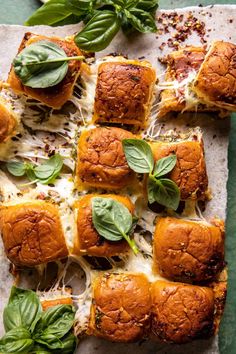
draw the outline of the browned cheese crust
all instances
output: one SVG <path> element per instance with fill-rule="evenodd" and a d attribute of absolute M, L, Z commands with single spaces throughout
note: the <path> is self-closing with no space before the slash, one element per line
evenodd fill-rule
<path fill-rule="evenodd" d="M 224 233 L 223 228 L 212 225 L 206 225 L 206 223 L 189 221 L 170 217 L 165 217 L 158 220 L 155 231 L 154 238 L 154 263 L 158 271 L 162 276 L 173 280 L 197 282 L 208 281 L 214 278 L 224 267 Z"/>
<path fill-rule="evenodd" d="M 215 105 L 221 108 L 233 111 L 236 111 L 236 45 L 228 42 L 217 41 L 212 44 L 199 71 L 193 86 L 193 89 L 201 99 L 210 104 Z"/>
<path fill-rule="evenodd" d="M 149 283 L 144 274 L 106 274 L 105 276 L 97 278 L 93 285 L 93 302 L 91 308 L 91 314 L 89 326 L 89 333 L 115 342 L 133 342 L 142 338 L 147 332 L 149 328 L 151 301 L 149 287 Z"/>
<path fill-rule="evenodd" d="M 103 195 L 90 194 L 82 197 L 76 204 L 75 207 L 77 211 L 77 236 L 75 240 L 73 253 L 77 255 L 81 255 L 86 254 L 91 256 L 104 257 L 109 257 L 117 255 L 124 253 L 127 253 L 130 249 L 127 242 L 124 240 L 113 242 L 105 239 L 99 235 L 93 225 L 92 216 L 92 211 L 91 198 L 96 197 L 111 198 L 121 203 L 128 208 L 131 213 L 134 214 L 134 206 L 128 197 L 107 194 Z"/>
<path fill-rule="evenodd" d="M 52 261 L 67 257 L 68 253 L 58 211 L 56 207 L 46 202 L 27 202 L 27 203 L 8 206 L 2 206 L 0 209 L 0 228 L 6 253 L 11 262 L 19 266 L 31 267 Z"/>
<path fill-rule="evenodd" d="M 0 143 L 4 142 L 7 140 L 16 133 L 17 121 L 17 120 L 14 114 L 6 105 L 6 104 L 2 98 L 0 100 Z"/>
<path fill-rule="evenodd" d="M 157 338 L 162 341 L 181 344 L 196 339 L 202 338 L 207 338 L 213 334 L 214 322 L 214 294 L 211 288 L 202 287 L 179 283 L 171 283 L 163 281 L 158 281 L 152 284 L 151 293 L 152 291 L 152 331 Z"/>
<path fill-rule="evenodd" d="M 128 165 L 125 156 L 122 145 L 122 140 L 128 138 L 134 138 L 133 134 L 125 130 L 114 127 L 109 128 L 107 127 L 101 127 L 82 132 L 78 145 L 78 164 L 77 166 L 78 188 L 89 187 L 97 187 L 113 189 L 118 189 L 126 186 L 131 183 L 134 178 L 134 174 Z"/>
<path fill-rule="evenodd" d="M 175 182 L 180 189 L 181 196 L 181 200 L 194 199 L 192 200 L 201 199 L 206 199 L 205 193 L 207 192 L 208 184 L 208 180 L 205 161 L 204 154 L 203 142 L 193 141 L 184 141 L 175 143 L 157 142 L 151 143 L 151 147 L 153 152 L 155 161 L 156 161 L 171 154 L 176 154 L 177 158 L 177 162 L 175 167 L 169 175 L 169 178 Z"/>
<path fill-rule="evenodd" d="M 187 78 L 189 74 L 193 71 L 197 72 L 199 69 L 204 59 L 206 53 L 204 49 L 199 47 L 187 47 L 173 52 L 168 55 L 166 59 L 167 64 L 167 68 L 165 78 L 165 82 L 172 82 L 176 80 L 180 83 Z M 164 89 L 161 93 L 160 110 L 158 114 L 160 118 L 161 117 L 172 111 L 180 112 L 186 108 L 186 104 L 184 96 L 185 87 L 181 87 L 177 90 L 171 89 Z"/>
<path fill-rule="evenodd" d="M 95 98 L 94 113 L 93 119 L 95 123 L 99 123 L 104 122 L 109 123 L 113 122 L 144 126 L 148 116 L 150 109 L 151 100 L 156 77 L 154 69 L 148 66 L 140 65 L 139 61 L 133 61 L 133 63 L 119 62 L 110 62 L 102 63 L 99 67 Z"/>
<path fill-rule="evenodd" d="M 68 71 L 64 79 L 58 84 L 52 87 L 46 88 L 31 88 L 26 86 L 22 84 L 20 80 L 15 73 L 13 66 L 11 68 L 8 78 L 8 82 L 10 86 L 16 93 L 20 94 L 24 94 L 33 98 L 45 104 L 50 107 L 57 109 L 61 108 L 66 101 L 71 97 L 73 91 L 74 85 L 79 75 L 81 66 L 81 61 L 71 60 L 69 63 Z M 81 52 L 72 40 L 67 40 L 61 39 L 57 37 L 48 37 L 27 32 L 24 37 L 19 48 L 18 53 L 19 53 L 27 46 L 33 43 L 37 42 L 41 40 L 48 40 L 56 44 L 65 51 L 67 56 L 77 56 L 82 55 Z"/>

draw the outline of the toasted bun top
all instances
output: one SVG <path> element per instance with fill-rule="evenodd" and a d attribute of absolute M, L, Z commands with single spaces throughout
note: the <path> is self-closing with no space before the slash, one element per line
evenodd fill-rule
<path fill-rule="evenodd" d="M 199 71 L 192 88 L 200 98 L 207 103 L 226 109 L 235 111 L 236 109 L 236 45 L 228 42 L 220 41 L 214 41 L 212 44 Z"/>
<path fill-rule="evenodd" d="M 152 309 L 153 315 L 152 330 L 157 337 L 162 340 L 177 343 L 184 343 L 199 338 L 204 338 L 208 337 L 213 333 L 214 319 L 214 294 L 211 288 L 190 285 L 181 283 L 171 283 L 163 281 L 158 281 L 152 284 L 152 301 L 153 305 Z"/>
<path fill-rule="evenodd" d="M 157 223 L 154 236 L 154 262 L 162 275 L 172 280 L 176 280 L 196 282 L 206 281 L 212 279 L 221 271 L 224 266 L 224 231 L 219 227 L 201 222 L 197 222 L 169 217 L 165 218 L 160 218 Z"/>
<path fill-rule="evenodd" d="M 8 257 L 15 265 L 22 266 L 26 266 L 30 267 L 67 257 L 68 253 L 67 247 L 65 241 L 58 210 L 54 205 L 43 201 L 37 201 L 33 202 L 28 202 L 20 204 L 5 206 L 0 207 L 0 228 L 6 253 Z"/>
<path fill-rule="evenodd" d="M 98 277 L 95 281 L 93 285 L 94 290 L 93 294 L 92 317 L 90 323 L 90 330 L 96 335 L 113 341 L 130 342 L 140 339 L 144 334 L 149 324 L 149 320 L 151 303 L 149 288 L 149 283 L 144 274 L 108 274 L 102 277 Z"/>

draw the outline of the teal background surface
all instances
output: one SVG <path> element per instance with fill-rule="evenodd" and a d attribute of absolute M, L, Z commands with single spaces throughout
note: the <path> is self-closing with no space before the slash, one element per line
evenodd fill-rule
<path fill-rule="evenodd" d="M 236 114 L 231 119 L 231 129 L 229 149 L 229 160 L 228 164 L 229 168 L 228 193 L 227 229 L 226 246 L 226 260 L 228 261 L 229 275 L 229 282 L 227 302 L 225 312 L 221 326 L 219 338 L 220 348 L 221 354 L 236 354 L 236 231 L 236 150 Z M 0 0 L 0 23 L 5 24 L 23 24 L 27 17 L 42 4 L 37 0 Z M 192 1 L 182 0 L 159 0 L 159 8 L 171 9 L 172 8 L 196 5 L 231 4 L 236 4 L 236 0 L 220 0 L 216 1 L 206 0 Z"/>

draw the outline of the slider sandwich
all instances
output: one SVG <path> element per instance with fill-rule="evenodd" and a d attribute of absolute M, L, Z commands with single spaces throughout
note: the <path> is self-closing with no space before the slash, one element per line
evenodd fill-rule
<path fill-rule="evenodd" d="M 208 199 L 208 180 L 205 159 L 203 142 L 201 136 L 198 135 L 188 140 L 178 140 L 175 142 L 168 142 L 168 139 L 161 141 L 154 141 L 150 143 L 154 158 L 155 161 L 168 156 L 172 154 L 176 154 L 177 160 L 176 165 L 170 173 L 169 178 L 175 182 L 179 188 L 181 201 L 189 199 L 194 200 L 204 200 Z"/>
<path fill-rule="evenodd" d="M 134 172 L 129 167 L 126 160 L 122 145 L 122 140 L 128 138 L 134 138 L 133 134 L 123 129 L 115 127 L 100 127 L 94 129 L 83 131 L 79 139 L 77 157 L 78 155 L 77 172 L 77 185 L 79 189 L 82 189 L 91 187 L 117 190 L 131 184 L 134 179 Z"/>
<path fill-rule="evenodd" d="M 0 229 L 6 254 L 10 261 L 17 266 L 22 267 L 32 267 L 68 257 L 68 251 L 59 213 L 58 208 L 52 204 L 44 201 L 37 200 L 15 204 L 3 205 L 0 208 Z"/>
<path fill-rule="evenodd" d="M 158 220 L 156 225 L 153 242 L 154 256 L 154 268 L 160 275 L 173 281 L 200 282 L 213 281 L 223 269 L 225 264 L 224 259 L 224 222 L 216 219 L 215 224 L 210 224 L 204 221 L 194 221 L 169 217 L 163 217 Z"/>
<path fill-rule="evenodd" d="M 126 60 L 122 57 L 118 57 L 113 60 L 101 63 L 98 68 L 98 72 L 95 97 L 93 120 L 94 123 L 114 123 L 134 125 L 142 128 L 145 127 L 149 115 L 154 94 L 154 87 L 156 80 L 156 74 L 150 63 L 136 60 Z"/>
<path fill-rule="evenodd" d="M 161 98 L 158 116 L 163 117 L 168 113 L 173 111 L 177 112 L 190 111 L 221 111 L 221 113 L 228 111 L 236 111 L 236 45 L 228 42 L 220 41 L 213 42 L 208 50 L 198 47 L 188 46 L 173 52 L 167 56 L 167 68 L 165 78 L 165 82 L 160 84 L 161 93 L 160 98 Z"/>
<path fill-rule="evenodd" d="M 28 96 L 41 102 L 46 105 L 55 109 L 60 109 L 67 100 L 69 100 L 72 95 L 74 86 L 80 74 L 82 65 L 80 60 L 70 60 L 68 63 L 68 69 L 59 82 L 54 85 L 47 86 L 44 80 L 44 87 L 34 85 L 34 87 L 28 84 L 24 84 L 16 71 L 16 67 L 13 62 L 7 81 L 10 87 L 16 94 Z M 72 39 L 62 39 L 58 37 L 48 37 L 27 32 L 25 34 L 18 51 L 18 55 L 22 54 L 24 49 L 29 48 L 29 46 L 38 43 L 52 43 L 52 45 L 56 45 L 54 52 L 58 50 L 58 48 L 64 51 L 64 57 L 77 57 L 83 55 Z M 50 54 L 47 58 L 47 52 L 44 54 L 39 48 L 39 54 L 41 51 L 42 61 L 51 59 Z M 33 60 L 37 59 L 32 54 Z M 30 74 L 33 76 L 34 72 Z"/>
<path fill-rule="evenodd" d="M 128 197 L 116 195 L 105 194 L 103 195 L 89 194 L 81 197 L 75 204 L 75 208 L 77 227 L 77 235 L 74 242 L 73 254 L 78 255 L 86 255 L 100 257 L 108 257 L 117 256 L 121 254 L 127 254 L 130 249 L 127 242 L 123 239 L 115 242 L 107 240 L 100 235 L 95 228 L 93 224 L 92 215 L 92 200 L 94 197 L 111 198 L 116 201 L 120 202 L 123 205 L 129 210 L 131 214 L 134 214 L 134 206 Z"/>

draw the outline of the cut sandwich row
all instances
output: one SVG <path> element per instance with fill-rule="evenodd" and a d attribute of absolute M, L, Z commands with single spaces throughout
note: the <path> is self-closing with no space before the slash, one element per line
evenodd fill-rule
<path fill-rule="evenodd" d="M 167 58 L 167 69 L 165 82 L 158 85 L 161 93 L 159 116 L 163 116 L 172 111 L 180 112 L 185 110 L 192 111 L 200 110 L 211 111 L 217 111 L 222 110 L 235 111 L 236 104 L 235 79 L 235 58 L 236 46 L 230 42 L 213 42 L 208 51 L 198 47 L 187 47 L 172 53 Z M 88 119 L 92 118 L 91 123 L 111 123 L 126 124 L 143 128 L 147 126 L 151 108 L 155 94 L 156 74 L 150 63 L 145 61 L 129 60 L 122 57 L 109 57 L 102 60 L 99 65 L 95 64 L 95 92 L 91 91 L 88 85 L 84 82 L 85 87 L 82 96 L 84 98 L 94 95 L 93 100 L 87 101 L 86 106 L 93 105 L 92 114 Z M 33 98 L 54 109 L 60 109 L 72 96 L 74 87 L 78 78 L 85 72 L 88 78 L 94 75 L 90 66 L 83 62 L 70 59 L 67 73 L 61 82 L 53 86 L 42 88 L 35 88 L 25 85 L 18 76 L 12 64 L 8 79 L 8 84 L 15 93 Z M 55 44 L 64 51 L 67 57 L 81 56 L 82 54 L 78 47 L 73 43 L 73 38 L 62 39 L 55 37 L 47 37 L 26 32 L 19 49 L 19 53 L 33 44 L 45 41 Z M 0 119 L 0 143 L 16 133 L 17 119 L 10 109 L 5 119 Z"/>
<path fill-rule="evenodd" d="M 100 235 L 94 225 L 92 214 L 92 200 L 99 195 L 85 195 L 74 205 L 74 219 L 75 227 L 71 224 L 72 236 L 72 244 L 70 244 L 65 232 L 59 210 L 55 205 L 44 201 L 35 201 L 1 207 L 0 214 L 0 228 L 6 253 L 11 262 L 20 267 L 32 267 L 65 258 L 70 255 L 81 256 L 86 255 L 100 257 L 107 257 L 128 255 L 131 251 L 125 239 L 111 241 Z M 225 266 L 224 257 L 224 226 L 221 220 L 214 220 L 212 224 L 202 221 L 194 221 L 169 217 L 160 217 L 157 222 L 153 239 L 153 274 L 160 275 L 171 280 L 197 283 L 209 281 L 216 278 Z M 108 198 L 119 202 L 128 209 L 133 217 L 135 208 L 128 197 L 113 195 L 100 195 L 104 200 Z"/>
<path fill-rule="evenodd" d="M 126 273 L 120 274 L 108 273 L 102 276 L 97 277 L 93 283 L 92 303 L 90 313 L 90 319 L 87 333 L 93 335 L 113 341 L 120 342 L 132 342 L 149 337 L 165 342 L 169 342 L 181 344 L 196 339 L 208 338 L 218 331 L 219 323 L 226 296 L 226 285 L 224 281 L 209 287 L 197 286 L 180 283 L 173 283 L 165 281 L 157 281 L 150 283 L 144 274 L 134 274 Z"/>

